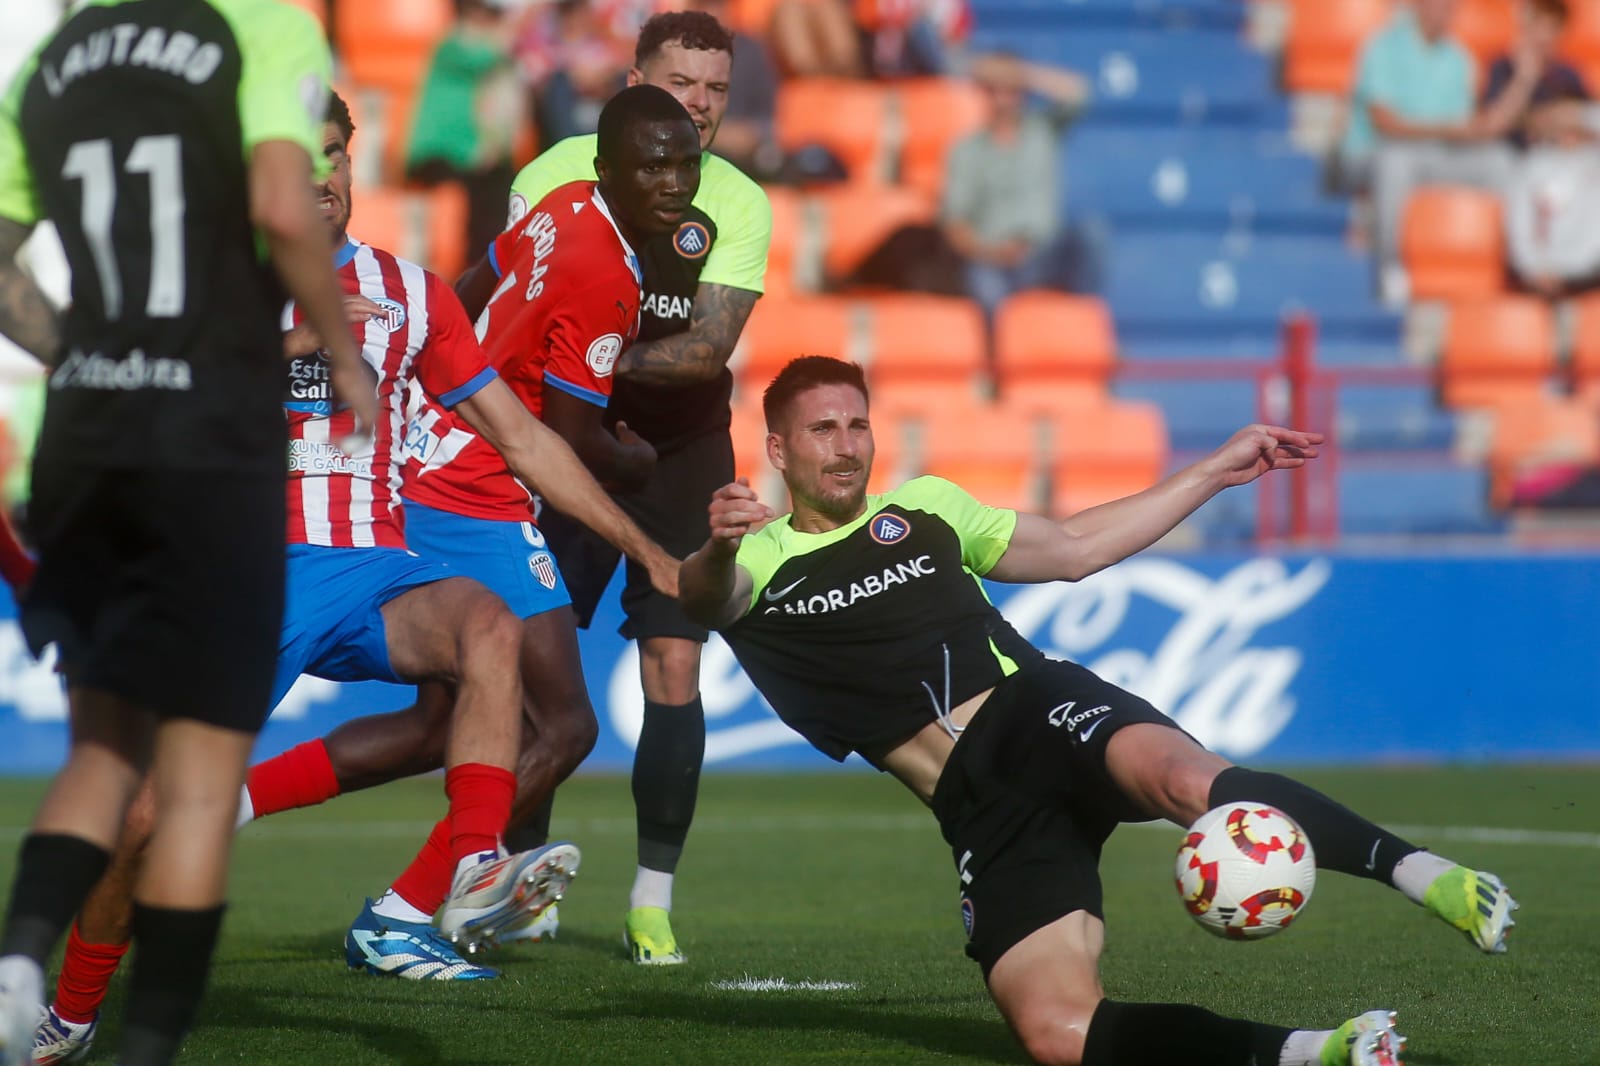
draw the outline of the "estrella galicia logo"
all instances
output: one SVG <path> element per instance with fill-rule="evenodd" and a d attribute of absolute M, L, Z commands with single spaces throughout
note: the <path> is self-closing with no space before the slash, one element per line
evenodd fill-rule
<path fill-rule="evenodd" d="M 907 520 L 896 515 L 885 513 L 874 517 L 869 525 L 869 533 L 873 540 L 881 544 L 887 545 L 900 542 L 909 534 L 911 527 Z"/>
<path fill-rule="evenodd" d="M 377 322 L 389 333 L 395 333 L 405 326 L 407 318 L 405 307 L 396 301 L 385 297 L 376 297 L 371 300 L 382 309 L 383 314 L 373 316 L 373 320 Z"/>
<path fill-rule="evenodd" d="M 974 909 L 971 899 L 963 894 L 960 901 L 961 918 L 966 935 L 969 940 L 973 937 L 974 925 Z"/>
<path fill-rule="evenodd" d="M 690 260 L 702 258 L 709 252 L 711 241 L 708 229 L 697 221 L 685 221 L 680 225 L 673 238 L 674 247 L 682 257 Z"/>

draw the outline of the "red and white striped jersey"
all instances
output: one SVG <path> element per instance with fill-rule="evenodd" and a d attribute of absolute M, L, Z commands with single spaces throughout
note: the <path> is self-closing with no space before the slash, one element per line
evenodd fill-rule
<path fill-rule="evenodd" d="M 368 448 L 347 454 L 339 443 L 355 431 L 355 416 L 348 408 L 334 406 L 327 358 L 320 352 L 290 361 L 285 406 L 289 435 L 288 543 L 338 547 L 405 547 L 398 495 L 403 463 L 402 449 L 408 400 L 417 388 L 448 409 L 473 394 L 497 375 L 488 364 L 459 301 L 444 282 L 421 267 L 351 239 L 335 256 L 337 274 L 345 293 L 365 296 L 385 312 L 353 327 L 364 358 L 378 374 L 380 418 Z M 292 303 L 285 307 L 281 324 L 286 331 L 300 322 L 299 309 Z"/>

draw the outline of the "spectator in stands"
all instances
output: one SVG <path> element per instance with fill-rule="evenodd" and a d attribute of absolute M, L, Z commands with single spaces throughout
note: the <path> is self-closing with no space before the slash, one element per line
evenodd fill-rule
<path fill-rule="evenodd" d="M 953 64 L 952 53 L 970 30 L 971 13 L 967 0 L 855 0 L 855 16 L 858 28 L 864 40 L 864 51 L 871 73 L 880 78 L 945 75 L 949 73 Z"/>
<path fill-rule="evenodd" d="M 556 0 L 552 3 L 536 3 L 529 8 L 516 35 L 515 56 L 533 96 L 533 109 L 542 145 L 548 146 L 572 136 L 594 133 L 603 104 L 624 86 L 631 59 L 631 35 L 619 35 L 618 26 L 626 26 L 634 16 L 631 8 L 619 11 L 591 0 Z M 500 190 L 502 217 L 507 180 Z"/>
<path fill-rule="evenodd" d="M 1579 71 L 1558 58 L 1559 43 L 1571 14 L 1568 0 L 1525 0 L 1521 7 L 1521 32 L 1515 49 L 1491 63 L 1487 75 L 1480 118 L 1489 134 L 1500 132 L 1518 149 L 1530 144 L 1530 126 L 1539 125 L 1539 137 L 1547 141 L 1588 135 L 1588 124 L 1583 109 L 1560 105 L 1592 99 Z"/>
<path fill-rule="evenodd" d="M 866 72 L 859 35 L 847 0 L 779 0 L 774 8 L 770 32 L 770 42 L 777 60 L 786 74 L 793 77 L 860 77 Z"/>
<path fill-rule="evenodd" d="M 1057 164 L 1061 129 L 1085 106 L 1089 93 L 1087 81 L 1074 72 L 1028 63 L 1011 55 L 989 55 L 974 61 L 972 75 L 988 97 L 989 115 L 985 126 L 957 143 L 949 156 L 941 215 L 942 234 L 963 262 L 967 293 L 981 305 L 990 320 L 1005 298 L 1022 289 L 1041 287 L 1072 288 L 1072 263 L 1058 215 L 1061 194 Z M 1043 108 L 1029 107 L 1030 93 L 1048 105 Z"/>
<path fill-rule="evenodd" d="M 1498 190 L 1504 188 L 1511 162 L 1510 150 L 1502 140 L 1504 115 L 1524 109 L 1532 90 L 1525 70 L 1502 90 L 1494 105 L 1474 113 L 1474 64 L 1466 49 L 1449 33 L 1458 0 L 1415 0 L 1363 46 L 1346 134 L 1335 160 L 1335 183 L 1349 193 L 1371 193 L 1373 234 L 1384 300 L 1392 305 L 1404 304 L 1408 287 L 1398 256 L 1400 224 L 1406 202 L 1415 187 L 1430 182 L 1473 185 Z"/>
<path fill-rule="evenodd" d="M 727 109 L 716 136 L 716 152 L 757 180 L 768 181 L 775 179 L 782 168 L 784 156 L 774 136 L 779 77 L 772 55 L 762 39 L 735 30 L 733 57 Z M 686 0 L 683 8 L 708 13 L 724 26 L 735 25 L 731 0 Z"/>
<path fill-rule="evenodd" d="M 509 0 L 456 0 L 457 20 L 452 32 L 440 43 L 433 56 L 419 98 L 407 156 L 407 179 L 430 185 L 458 181 L 468 195 L 467 248 L 484 248 L 504 226 L 504 191 L 515 174 L 512 157 L 513 139 L 525 120 L 522 92 L 510 54 Z"/>

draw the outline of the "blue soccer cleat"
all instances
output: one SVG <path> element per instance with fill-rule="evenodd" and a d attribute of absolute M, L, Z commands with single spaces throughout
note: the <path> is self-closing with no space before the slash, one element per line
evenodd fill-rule
<path fill-rule="evenodd" d="M 372 911 L 373 901 L 369 899 L 347 932 L 345 940 L 346 963 L 353 970 L 361 970 L 374 975 L 399 977 L 409 980 L 484 980 L 499 977 L 498 971 L 470 963 L 459 954 L 451 943 L 430 924 L 400 921 L 377 915 Z"/>

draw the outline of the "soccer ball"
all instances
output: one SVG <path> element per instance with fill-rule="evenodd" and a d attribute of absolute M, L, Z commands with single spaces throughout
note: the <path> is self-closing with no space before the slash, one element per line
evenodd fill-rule
<path fill-rule="evenodd" d="M 1289 926 L 1312 896 L 1315 880 L 1314 854 L 1303 830 L 1285 813 L 1266 804 L 1241 802 L 1218 807 L 1201 816 L 1186 833 L 1177 854 L 1176 875 L 1177 890 L 1187 909 L 1201 927 L 1220 937 L 1249 940 L 1269 936 Z"/>

